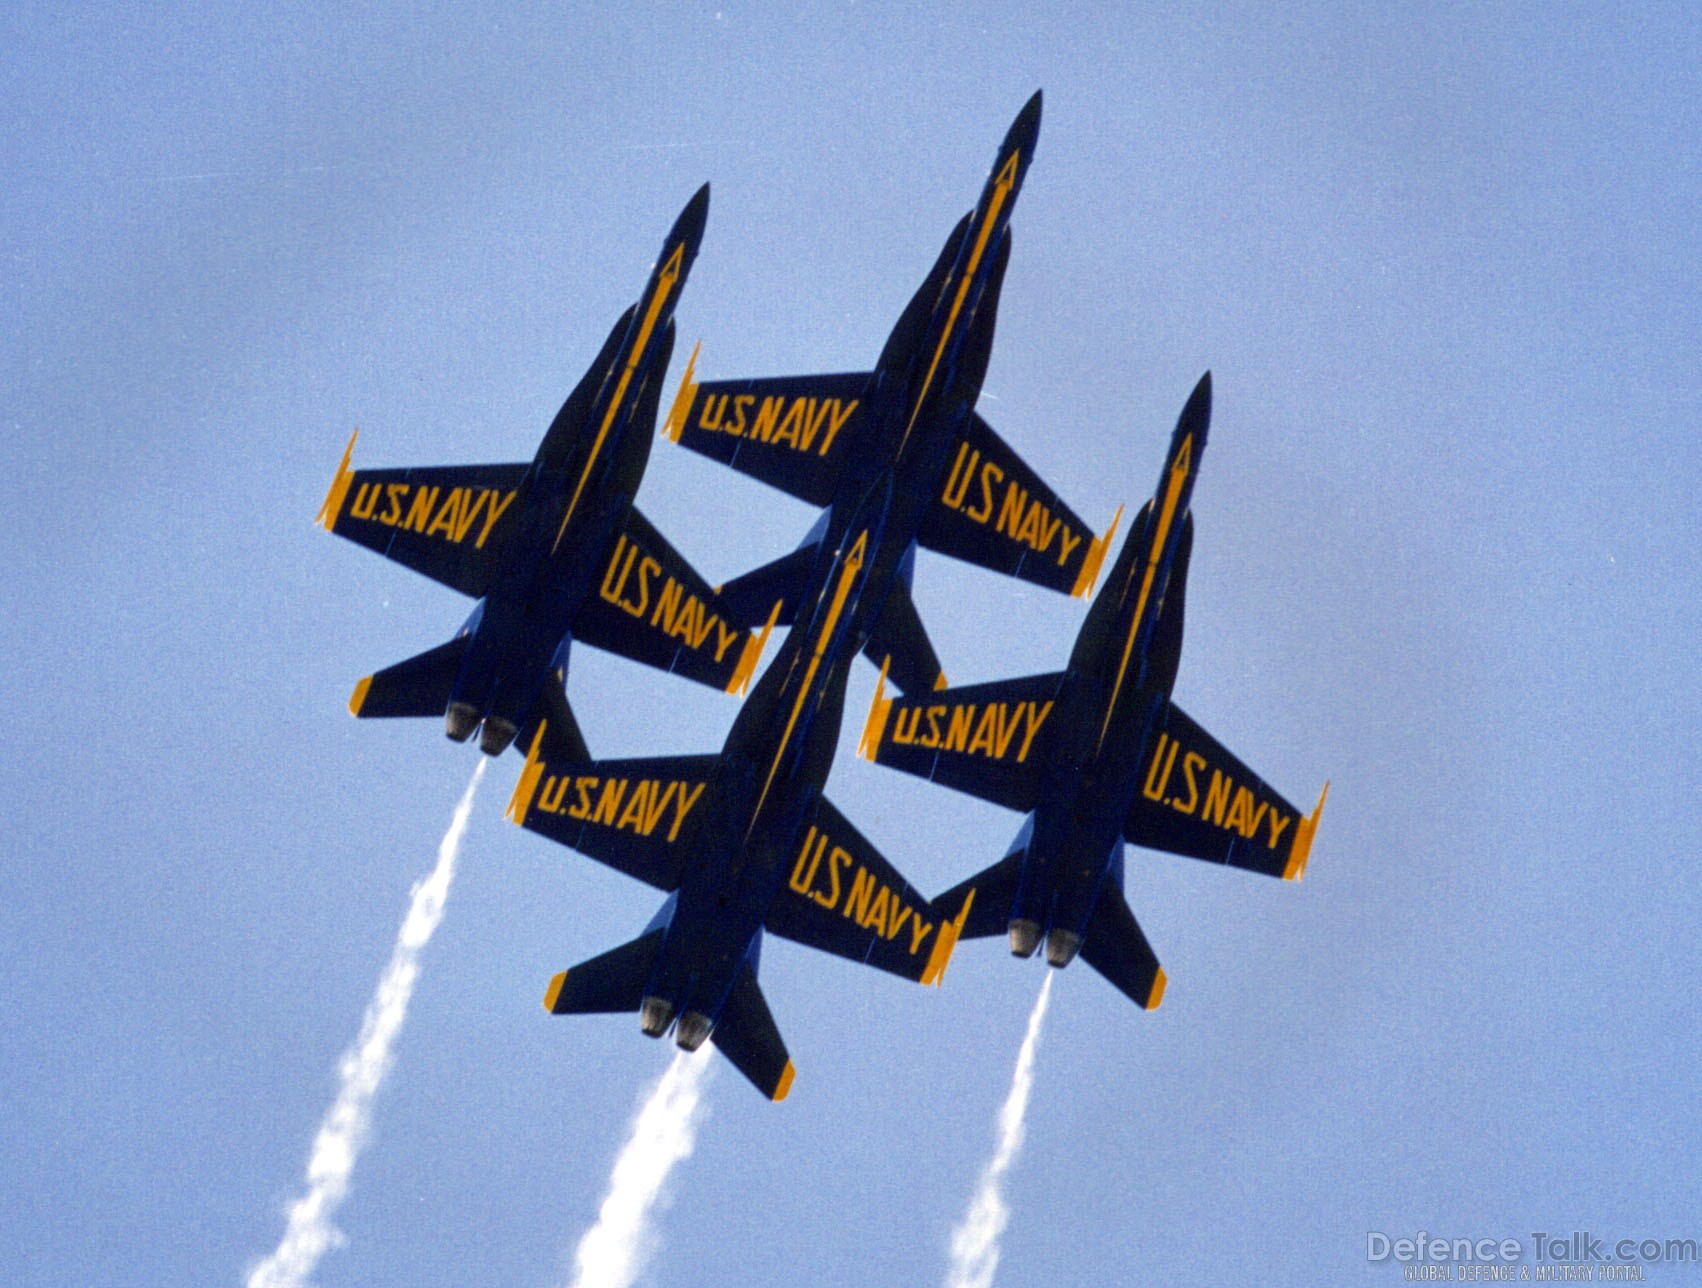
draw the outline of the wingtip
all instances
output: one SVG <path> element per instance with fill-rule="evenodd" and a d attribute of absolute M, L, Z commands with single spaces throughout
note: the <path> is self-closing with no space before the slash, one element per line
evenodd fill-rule
<path fill-rule="evenodd" d="M 696 395 L 698 385 L 695 379 L 695 366 L 701 347 L 701 338 L 694 346 L 678 391 L 660 431 L 662 437 L 677 444 L 682 436 L 684 424 Z"/>
<path fill-rule="evenodd" d="M 353 472 L 350 468 L 351 454 L 359 433 L 357 427 L 351 434 L 333 480 L 316 518 L 316 523 L 328 531 L 333 531 L 353 478 Z"/>
<path fill-rule="evenodd" d="M 370 674 L 358 682 L 349 701 L 348 708 L 351 716 L 360 717 L 374 677 Z"/>
<path fill-rule="evenodd" d="M 1167 975 L 1161 966 L 1157 971 L 1151 991 L 1143 1009 L 1147 1011 L 1155 1011 L 1161 1004 L 1167 984 Z"/>
<path fill-rule="evenodd" d="M 1112 521 L 1104 533 L 1092 541 L 1085 555 L 1076 581 L 1071 591 L 1072 597 L 1087 599 L 1093 592 L 1105 557 L 1119 527 L 1124 507 L 1119 504 Z"/>
<path fill-rule="evenodd" d="M 778 1103 L 784 1101 L 788 1096 L 792 1086 L 795 1075 L 795 1065 L 788 1059 L 774 1090 L 771 1096 L 771 1102 Z"/>
<path fill-rule="evenodd" d="M 556 1007 L 568 977 L 569 971 L 562 971 L 553 976 L 547 989 L 543 1001 L 544 1009 L 551 1014 L 556 1013 Z"/>
<path fill-rule="evenodd" d="M 747 692 L 752 678 L 766 649 L 766 644 L 777 622 L 783 602 L 777 600 L 766 623 L 760 633 L 749 631 L 734 672 L 724 691 L 731 695 L 742 696 Z"/>
<path fill-rule="evenodd" d="M 505 813 L 504 817 L 518 826 L 524 826 L 543 768 L 541 748 L 548 722 L 541 719 L 528 751 L 525 763 Z"/>
<path fill-rule="evenodd" d="M 857 753 L 859 757 L 873 762 L 876 758 L 893 701 L 883 696 L 890 658 L 884 658 L 882 664 L 876 692 L 858 744 Z"/>
<path fill-rule="evenodd" d="M 1326 781 L 1313 813 L 1297 827 L 1289 858 L 1282 875 L 1285 880 L 1299 881 L 1303 879 L 1309 860 L 1310 851 L 1331 784 Z"/>
<path fill-rule="evenodd" d="M 976 892 L 973 886 L 967 893 L 959 913 L 951 922 L 942 922 L 937 931 L 935 944 L 921 979 L 922 984 L 937 987 L 943 982 L 943 977 L 972 907 Z"/>

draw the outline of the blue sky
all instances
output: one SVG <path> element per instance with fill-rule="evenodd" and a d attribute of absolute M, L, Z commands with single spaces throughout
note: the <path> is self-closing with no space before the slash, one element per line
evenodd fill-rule
<path fill-rule="evenodd" d="M 1059 977 L 1042 1046 L 1000 1282 L 1395 1282 L 1397 1268 L 1365 1266 L 1366 1234 L 1698 1236 L 1699 687 L 1702 358 L 1698 231 L 1702 24 L 1690 6 L 1222 6 L 1107 14 L 1096 6 L 724 5 L 412 7 L 87 6 L 3 17 L 1 187 L 5 617 L 13 626 L 0 847 L 0 1277 L 17 1284 L 233 1282 L 277 1241 L 336 1067 L 474 761 L 430 723 L 355 724 L 343 708 L 354 679 L 447 637 L 465 603 L 311 525 L 350 429 L 364 466 L 526 459 L 698 183 L 714 184 L 707 234 L 677 319 L 706 379 L 865 367 L 983 180 L 1002 131 L 1036 86 L 1047 95 L 980 410 L 1091 523 L 1150 492 L 1176 411 L 1204 368 L 1215 374 L 1177 701 L 1296 802 L 1334 782 L 1306 881 L 1297 886 L 1131 851 L 1127 894 L 1171 977 L 1161 1011 L 1141 1015 L 1084 967 Z M 668 1060 L 628 1019 L 549 1020 L 538 1004 L 549 975 L 640 930 L 651 893 L 500 820 L 518 757 L 487 774 L 442 928 L 434 941 L 322 1283 L 551 1284 L 591 1218 L 635 1098 Z M 654 1283 L 934 1283 L 984 1157 L 1042 968 L 972 942 L 934 993 L 781 943 L 763 955 L 764 986 L 800 1071 L 790 1100 L 772 1107 L 720 1068 L 697 1152 L 678 1172 Z M 941 890 L 1000 855 L 1019 819 L 852 757 L 874 671 L 854 675 L 832 797 L 919 887 Z M 1081 605 L 924 555 L 916 598 L 955 683 L 1056 668 L 1080 627 Z M 712 581 L 789 549 L 814 518 L 804 506 L 659 442 L 639 502 Z M 569 688 L 598 755 L 710 751 L 726 736 L 734 701 L 581 649 Z"/>

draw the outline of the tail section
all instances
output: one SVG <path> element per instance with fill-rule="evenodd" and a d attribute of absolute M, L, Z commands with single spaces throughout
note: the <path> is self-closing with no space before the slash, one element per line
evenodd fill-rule
<path fill-rule="evenodd" d="M 795 1072 L 782 1039 L 758 984 L 755 968 L 747 961 L 742 967 L 711 1034 L 711 1040 L 734 1065 L 771 1101 L 780 1102 L 788 1095 Z"/>
<path fill-rule="evenodd" d="M 902 580 L 895 580 L 863 652 L 905 694 L 924 694 L 945 688 L 947 682 L 937 655 L 920 618 L 906 583 Z"/>
<path fill-rule="evenodd" d="M 362 679 L 350 699 L 349 710 L 357 718 L 371 718 L 443 716 L 470 637 L 460 636 L 451 641 Z"/>
<path fill-rule="evenodd" d="M 647 932 L 638 938 L 556 975 L 552 980 L 544 998 L 545 1009 L 556 1015 L 570 1014 L 635 1012 L 639 1010 L 663 934 L 662 927 Z"/>
<path fill-rule="evenodd" d="M 1015 902 L 1028 833 L 1026 828 L 1012 851 L 1001 860 L 933 900 L 937 907 L 957 907 L 972 894 L 973 902 L 958 934 L 959 939 L 991 937 L 1006 933 Z"/>
<path fill-rule="evenodd" d="M 1106 888 L 1093 913 L 1084 942 L 1080 945 L 1080 956 L 1117 988 L 1146 1010 L 1156 1009 L 1161 1002 L 1167 977 L 1121 892 L 1114 888 Z"/>

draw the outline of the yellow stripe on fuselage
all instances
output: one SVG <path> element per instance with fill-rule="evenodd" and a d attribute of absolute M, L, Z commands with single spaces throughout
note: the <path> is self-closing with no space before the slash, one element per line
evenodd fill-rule
<path fill-rule="evenodd" d="M 1184 439 L 1171 468 L 1156 528 L 1148 549 L 1136 608 L 1131 618 L 1116 680 L 1108 703 L 1098 742 L 1102 746 L 1126 673 L 1135 640 L 1141 629 L 1160 558 L 1179 503 L 1183 487 L 1191 470 L 1191 447 L 1192 435 Z"/>
<path fill-rule="evenodd" d="M 658 284 L 607 411 L 600 426 L 585 465 L 563 517 L 551 551 L 553 555 L 572 516 L 610 428 L 621 406 L 633 374 L 643 357 L 663 307 L 679 277 L 685 244 L 679 243 L 659 275 Z"/>
<path fill-rule="evenodd" d="M 1016 184 L 1016 170 L 1020 160 L 1021 152 L 1013 152 L 996 180 L 993 195 L 970 258 L 959 283 L 958 290 L 922 387 L 918 394 L 899 447 L 902 451 L 931 386 L 944 350 L 952 335 L 970 283 L 980 262 L 992 230 L 1006 199 Z"/>
<path fill-rule="evenodd" d="M 779 742 L 761 793 L 747 828 L 747 840 L 757 820 L 780 764 L 786 753 L 790 737 L 809 694 L 824 654 L 825 645 L 832 637 L 836 623 L 857 574 L 861 569 L 866 552 L 867 529 L 859 535 L 842 565 L 839 579 L 826 622 L 814 641 L 811 658 L 783 734 Z"/>

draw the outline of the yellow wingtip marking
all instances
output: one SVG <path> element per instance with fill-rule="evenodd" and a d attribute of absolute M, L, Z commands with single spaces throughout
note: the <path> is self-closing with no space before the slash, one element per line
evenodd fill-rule
<path fill-rule="evenodd" d="M 368 675 L 358 682 L 348 704 L 351 715 L 356 717 L 360 716 L 374 676 Z"/>
<path fill-rule="evenodd" d="M 782 1072 L 772 1096 L 772 1102 L 777 1103 L 784 1101 L 790 1092 L 795 1075 L 795 1066 L 789 1059 Z"/>
<path fill-rule="evenodd" d="M 519 826 L 524 825 L 542 773 L 543 767 L 540 755 L 541 742 L 547 727 L 547 721 L 541 720 L 528 751 L 526 761 L 505 813 L 505 818 Z"/>
<path fill-rule="evenodd" d="M 950 686 L 945 672 L 942 671 L 937 675 L 932 687 L 936 691 L 941 691 L 946 689 Z"/>
<path fill-rule="evenodd" d="M 1310 850 L 1327 796 L 1330 784 L 1326 782 L 1312 815 L 1299 824 L 1283 874 L 1283 879 L 1298 881 L 1303 878 L 1309 859 Z"/>
<path fill-rule="evenodd" d="M 1156 977 L 1144 1009 L 1148 1011 L 1156 1010 L 1160 1006 L 1167 984 L 1167 976 L 1161 966 L 1157 972 Z"/>
<path fill-rule="evenodd" d="M 696 395 L 698 384 L 694 379 L 695 365 L 701 346 L 701 339 L 694 347 L 675 399 L 664 422 L 661 433 L 668 441 L 677 443 L 682 435 L 685 418 Z"/>
<path fill-rule="evenodd" d="M 772 608 L 770 616 L 760 633 L 749 632 L 735 670 L 724 691 L 737 697 L 745 694 L 766 647 L 770 635 L 777 622 L 782 602 L 777 600 Z"/>
<path fill-rule="evenodd" d="M 357 427 L 352 433 L 341 459 L 339 466 L 315 522 L 328 531 L 333 530 L 353 478 L 353 471 L 349 468 L 353 449 L 359 432 Z"/>
<path fill-rule="evenodd" d="M 971 888 L 957 917 L 951 922 L 942 923 L 937 932 L 935 944 L 920 983 L 937 987 L 942 983 L 945 970 L 952 956 L 975 897 L 975 889 Z"/>
<path fill-rule="evenodd" d="M 544 997 L 544 1007 L 549 1013 L 554 1013 L 560 995 L 565 985 L 569 972 L 563 971 L 556 974 L 551 980 Z"/>
<path fill-rule="evenodd" d="M 1094 539 L 1084 559 L 1071 593 L 1073 597 L 1086 598 L 1092 594 L 1105 556 L 1118 528 L 1124 507 L 1120 504 L 1107 530 L 1100 536 Z"/>
<path fill-rule="evenodd" d="M 890 658 L 884 658 L 882 664 L 876 691 L 860 739 L 857 751 L 861 758 L 871 761 L 875 761 L 893 701 L 884 697 L 884 688 Z"/>

